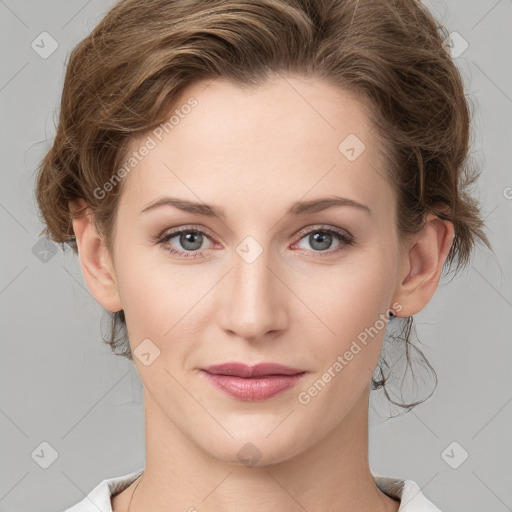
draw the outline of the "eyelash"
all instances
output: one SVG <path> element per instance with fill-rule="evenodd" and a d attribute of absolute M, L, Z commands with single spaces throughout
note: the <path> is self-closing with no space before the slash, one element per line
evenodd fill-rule
<path fill-rule="evenodd" d="M 352 236 L 336 228 L 321 226 L 311 229 L 301 231 L 298 235 L 300 241 L 308 235 L 312 233 L 333 234 L 342 244 L 337 249 L 322 251 L 311 251 L 318 254 L 313 257 L 328 257 L 346 250 L 347 246 L 354 245 L 355 241 Z M 201 256 L 203 252 L 189 251 L 183 251 L 177 250 L 167 245 L 171 239 L 182 233 L 188 233 L 201 234 L 211 239 L 207 232 L 197 228 L 187 227 L 181 227 L 169 232 L 162 236 L 158 237 L 157 243 L 162 245 L 166 251 L 174 255 L 185 258 L 190 258 L 194 259 Z"/>

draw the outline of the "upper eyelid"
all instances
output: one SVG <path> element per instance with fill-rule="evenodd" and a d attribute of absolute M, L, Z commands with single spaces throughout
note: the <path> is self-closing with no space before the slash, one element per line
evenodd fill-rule
<path fill-rule="evenodd" d="M 202 234 L 207 235 L 210 239 L 216 240 L 216 238 L 208 229 L 203 227 L 190 226 L 184 225 L 186 226 L 181 226 L 167 230 L 164 230 L 161 235 L 157 236 L 159 240 L 167 238 L 172 238 L 179 235 L 182 232 L 199 232 Z"/>
<path fill-rule="evenodd" d="M 343 235 L 349 238 L 353 238 L 352 234 L 345 229 L 333 226 L 322 224 L 317 224 L 319 225 L 314 225 L 303 228 L 298 231 L 294 236 L 306 235 L 311 232 L 318 231 L 322 231 L 333 232 L 340 235 Z"/>

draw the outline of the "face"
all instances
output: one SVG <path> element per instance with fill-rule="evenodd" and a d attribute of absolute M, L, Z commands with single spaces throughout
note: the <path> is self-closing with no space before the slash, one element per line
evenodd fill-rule
<path fill-rule="evenodd" d="M 182 93 L 172 129 L 155 131 L 133 142 L 130 150 L 147 153 L 125 178 L 118 211 L 112 268 L 119 297 L 126 316 L 134 360 L 148 397 L 145 404 L 203 451 L 219 459 L 239 463 L 239 448 L 250 441 L 257 447 L 264 462 L 278 462 L 306 450 L 342 424 L 357 404 L 367 399 L 370 381 L 379 357 L 399 275 L 400 256 L 395 220 L 396 196 L 384 178 L 384 160 L 362 105 L 353 96 L 322 81 L 289 76 L 269 80 L 262 88 L 243 91 L 225 80 L 197 83 Z M 249 365 L 270 361 L 304 371 L 299 378 L 266 379 L 270 388 L 283 381 L 292 386 L 266 399 L 248 400 L 221 391 L 201 369 L 226 362 L 242 362 Z M 151 207 L 155 202 L 170 197 L 203 206 L 187 212 L 177 203 Z M 362 205 L 334 203 L 314 206 L 315 201 L 345 198 Z M 144 144 L 151 149 L 139 151 Z"/>

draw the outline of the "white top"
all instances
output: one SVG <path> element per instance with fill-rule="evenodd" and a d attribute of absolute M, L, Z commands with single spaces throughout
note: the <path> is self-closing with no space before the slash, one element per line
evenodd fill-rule
<path fill-rule="evenodd" d="M 400 506 L 397 512 L 442 512 L 438 508 L 427 499 L 422 493 L 418 485 L 413 480 L 403 480 L 379 476 L 374 476 L 375 481 L 380 490 L 389 496 L 400 501 Z M 84 499 L 64 512 L 112 512 L 111 498 L 125 489 L 143 472 L 143 468 L 134 472 L 121 476 L 105 479 L 98 484 Z"/>

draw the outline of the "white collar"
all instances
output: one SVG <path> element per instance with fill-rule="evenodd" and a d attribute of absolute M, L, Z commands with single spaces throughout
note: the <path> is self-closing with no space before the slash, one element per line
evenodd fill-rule
<path fill-rule="evenodd" d="M 380 490 L 389 496 L 400 501 L 400 506 L 397 512 L 442 512 L 425 497 L 417 483 L 411 480 L 404 480 L 393 478 L 374 475 L 375 481 Z M 105 479 L 98 484 L 84 499 L 64 512 L 90 512 L 92 505 L 97 512 L 112 512 L 111 498 L 125 489 L 142 473 L 144 468 L 121 476 Z"/>

